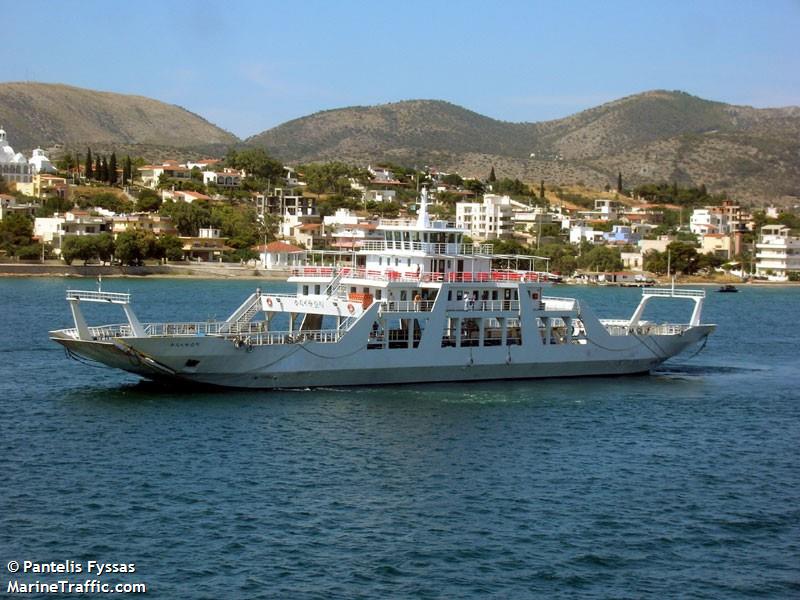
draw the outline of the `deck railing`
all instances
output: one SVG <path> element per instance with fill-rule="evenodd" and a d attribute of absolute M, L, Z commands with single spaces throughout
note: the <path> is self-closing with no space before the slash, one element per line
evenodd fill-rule
<path fill-rule="evenodd" d="M 436 243 L 412 241 L 374 240 L 364 240 L 360 245 L 358 249 L 363 252 L 390 252 L 394 251 L 417 252 L 428 255 L 453 256 L 493 255 L 493 244 L 474 245 L 470 244 L 446 243 Z"/>
<path fill-rule="evenodd" d="M 335 272 L 337 277 L 363 280 L 408 282 L 412 283 L 423 282 L 457 282 L 461 283 L 506 282 L 544 282 L 548 280 L 547 273 L 533 271 L 513 270 L 499 270 L 472 272 L 419 272 L 415 270 L 372 269 L 344 267 Z M 334 275 L 334 267 L 296 267 L 291 270 L 291 275 L 295 277 L 331 279 Z"/>
<path fill-rule="evenodd" d="M 643 291 L 643 296 L 670 297 L 681 297 L 694 298 L 699 297 L 704 298 L 706 294 L 704 290 L 679 289 L 667 288 L 645 288 Z"/>
<path fill-rule="evenodd" d="M 446 308 L 451 311 L 487 311 L 498 312 L 503 311 L 507 312 L 510 311 L 519 312 L 520 304 L 519 300 L 493 300 L 468 299 L 459 301 L 449 301 Z"/>
<path fill-rule="evenodd" d="M 615 336 L 640 335 L 644 336 L 659 335 L 680 335 L 691 327 L 685 324 L 679 324 L 665 323 L 661 324 L 647 323 L 641 323 L 631 329 L 627 322 L 619 321 L 611 321 L 603 320 L 603 325 L 610 335 Z"/>
<path fill-rule="evenodd" d="M 126 293 L 120 293 L 96 291 L 74 290 L 69 289 L 66 293 L 66 300 L 74 300 L 94 302 L 107 302 L 119 304 L 128 304 L 130 301 L 130 294 Z"/>

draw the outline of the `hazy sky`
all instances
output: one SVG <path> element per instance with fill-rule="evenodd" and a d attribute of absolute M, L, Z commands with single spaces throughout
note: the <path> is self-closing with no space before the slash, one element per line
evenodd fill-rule
<path fill-rule="evenodd" d="M 319 110 L 419 98 L 447 100 L 483 114 L 508 121 L 536 121 L 562 117 L 603 102 L 650 89 L 679 89 L 709 99 L 761 107 L 800 105 L 800 0 L 669 0 L 615 1 L 611 0 L 395 2 L 314 1 L 280 2 L 136 1 L 92 0 L 31 3 L 0 0 L 0 37 L 6 56 L 0 64 L 0 81 L 60 82 L 87 88 L 143 95 L 184 107 L 243 137 Z"/>

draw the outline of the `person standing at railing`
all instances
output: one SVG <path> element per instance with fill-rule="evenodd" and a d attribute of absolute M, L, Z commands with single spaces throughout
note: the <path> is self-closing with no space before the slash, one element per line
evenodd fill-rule
<path fill-rule="evenodd" d="M 419 292 L 417 292 L 413 300 L 413 310 L 415 311 L 419 311 L 422 298 Z"/>

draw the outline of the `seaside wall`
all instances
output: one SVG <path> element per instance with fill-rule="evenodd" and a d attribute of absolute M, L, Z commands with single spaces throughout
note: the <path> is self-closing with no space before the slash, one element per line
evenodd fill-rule
<path fill-rule="evenodd" d="M 139 276 L 190 277 L 224 278 L 243 277 L 284 279 L 289 276 L 288 270 L 273 270 L 261 269 L 250 266 L 219 264 L 182 264 L 148 265 L 139 267 L 94 265 L 67 265 L 55 262 L 51 264 L 15 262 L 0 264 L 0 276 L 93 277 L 135 277 Z"/>

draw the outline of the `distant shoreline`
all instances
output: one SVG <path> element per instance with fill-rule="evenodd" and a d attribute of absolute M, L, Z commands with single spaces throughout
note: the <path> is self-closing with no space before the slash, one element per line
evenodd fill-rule
<path fill-rule="evenodd" d="M 95 278 L 99 276 L 110 278 L 195 279 L 252 279 L 276 281 L 285 281 L 290 275 L 290 270 L 272 270 L 249 266 L 231 265 L 221 266 L 213 263 L 187 264 L 146 265 L 138 267 L 97 265 L 68 265 L 55 263 L 51 264 L 31 263 L 0 263 L 0 278 L 54 277 L 75 278 Z M 677 280 L 676 285 L 718 286 L 728 284 L 739 286 L 799 286 L 800 282 L 739 281 L 730 279 L 693 278 L 689 280 Z M 607 286 L 572 284 L 579 287 L 620 287 L 612 284 Z M 660 280 L 656 283 L 660 286 L 669 286 L 671 281 Z"/>
<path fill-rule="evenodd" d="M 123 266 L 47 264 L 37 263 L 0 263 L 0 277 L 53 277 L 76 278 L 96 278 L 100 276 L 110 278 L 127 278 L 224 279 L 251 279 L 284 280 L 290 276 L 289 270 L 270 270 L 249 266 L 230 265 L 222 266 L 214 264 L 189 264 L 147 265 L 135 267 Z"/>

